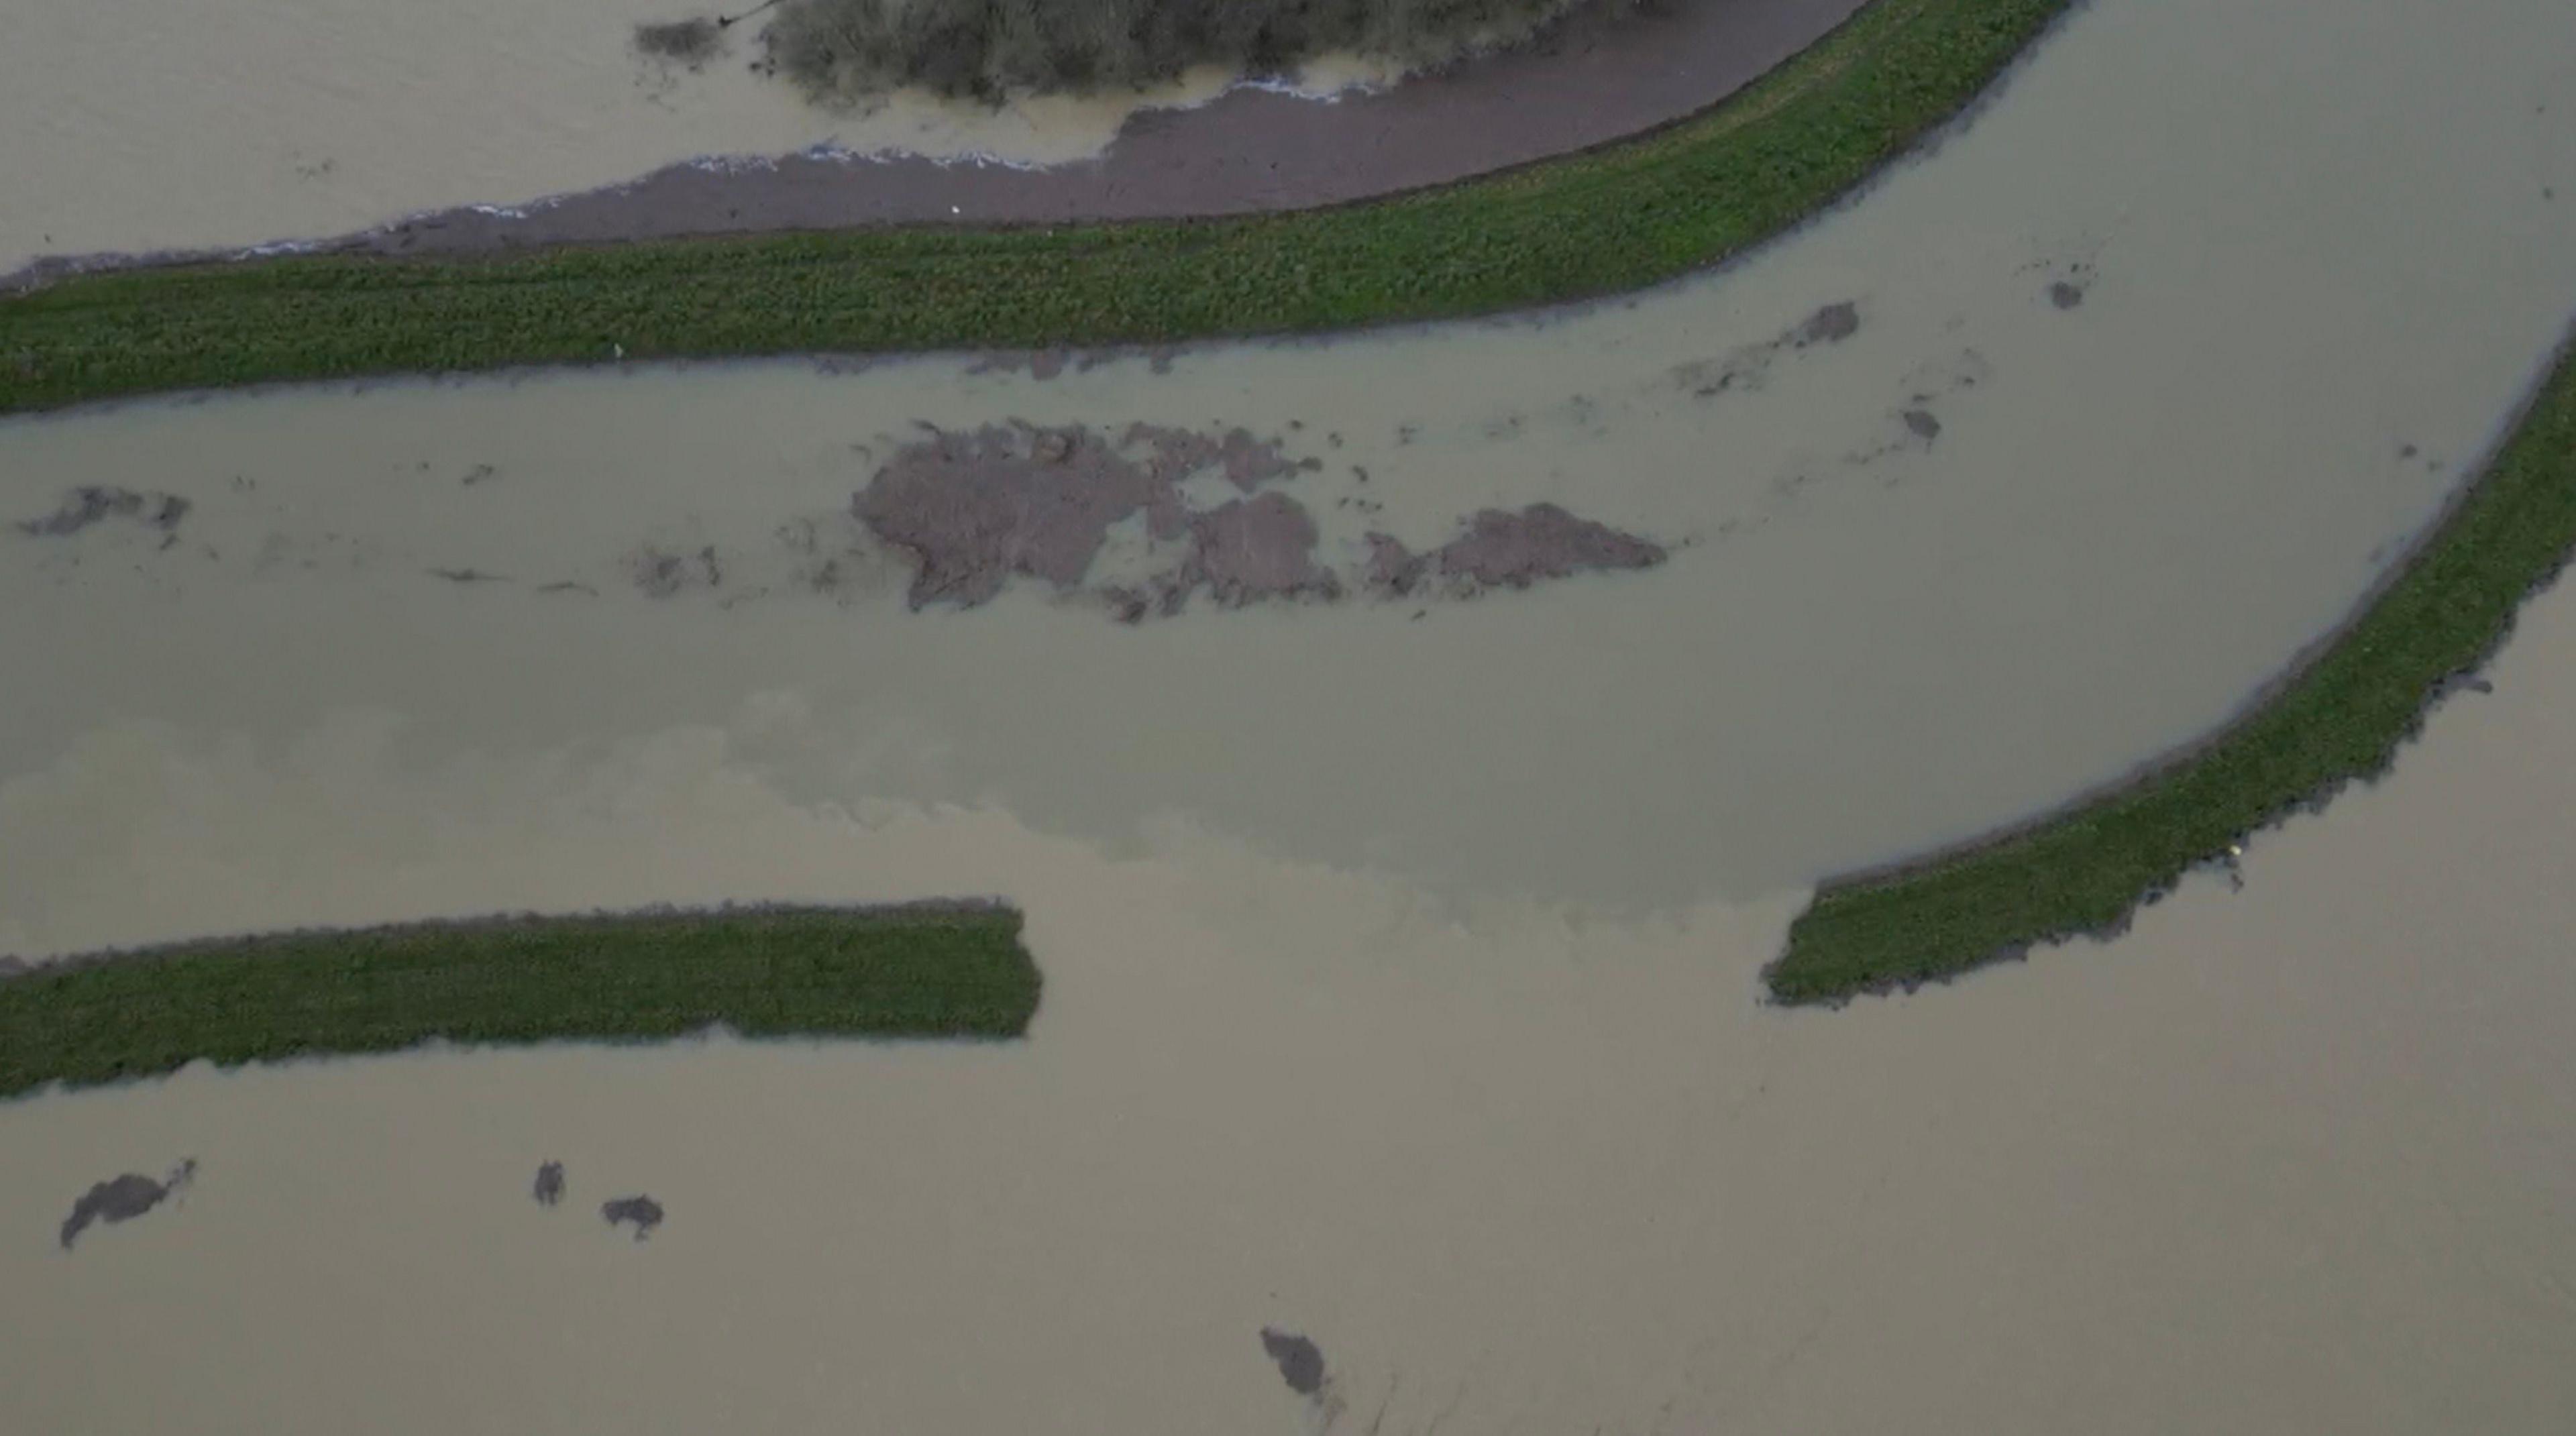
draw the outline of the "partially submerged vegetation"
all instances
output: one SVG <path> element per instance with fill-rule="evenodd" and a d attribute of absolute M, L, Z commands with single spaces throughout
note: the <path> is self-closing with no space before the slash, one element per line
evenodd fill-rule
<path fill-rule="evenodd" d="M 724 23 L 715 17 L 699 16 L 680 20 L 639 24 L 634 28 L 632 40 L 636 51 L 648 59 L 692 69 L 700 68 L 720 53 L 724 42 Z"/>
<path fill-rule="evenodd" d="M 1633 141 L 1444 188 L 1349 207 L 1225 220 L 1010 229 L 910 228 L 657 242 L 435 260 L 316 255 L 79 275 L 0 301 L 0 413 L 160 390 L 538 364 L 807 351 L 872 351 L 1164 342 L 1211 336 L 1311 331 L 1500 311 L 1637 288 L 1727 258 L 1816 212 L 1968 103 L 2070 0 L 1877 0 L 1820 42 L 1706 114 Z"/>
<path fill-rule="evenodd" d="M 1020 942 L 1021 915 L 996 904 L 922 904 L 882 908 L 744 907 L 568 917 L 517 917 L 235 938 L 71 958 L 0 980 L 0 1098 L 58 1081 L 71 1087 L 167 1073 L 199 1058 L 222 1064 L 399 1050 L 435 1040 L 466 1044 L 521 1044 L 555 1040 L 645 1041 L 675 1038 L 720 1025 L 747 1036 L 993 1039 L 1023 1036 L 1039 1000 L 1040 974 Z"/>
<path fill-rule="evenodd" d="M 1270 74 L 1316 54 L 1346 51 L 1416 63 L 1446 58 L 1467 48 L 1519 40 L 1578 7 L 1627 10 L 1636 0 L 782 0 L 762 36 L 771 66 L 818 102 L 849 104 L 903 85 L 993 102 L 1009 94 L 1138 88 L 1170 80 L 1196 65 Z"/>
<path fill-rule="evenodd" d="M 2227 860 L 2245 835 L 2321 804 L 2346 784 L 2385 773 L 2434 700 L 2484 663 L 2508 634 L 2521 601 L 2556 577 L 2576 543 L 2576 344 L 2570 345 L 2489 467 L 2359 615 L 2270 698 L 2226 730 L 2131 785 L 1997 840 L 1879 878 L 1828 886 L 1791 927 L 1785 953 L 1766 972 L 1774 997 L 1787 1004 L 1826 1003 L 1947 978 L 2049 942 L 2120 932 L 2138 906 L 2162 896 L 2195 866 Z"/>

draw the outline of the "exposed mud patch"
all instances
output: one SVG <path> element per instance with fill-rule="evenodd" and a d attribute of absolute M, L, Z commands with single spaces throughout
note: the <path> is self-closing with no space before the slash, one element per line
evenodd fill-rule
<path fill-rule="evenodd" d="M 185 1159 L 161 1180 L 130 1172 L 95 1184 L 77 1200 L 59 1230 L 59 1245 L 69 1251 L 82 1233 L 96 1222 L 115 1224 L 139 1217 L 155 1209 L 192 1179 L 196 1165 L 194 1158 Z"/>
<path fill-rule="evenodd" d="M 1228 503 L 1191 519 L 1192 553 L 1181 573 L 1179 592 L 1184 594 L 1204 582 L 1217 602 L 1230 607 L 1273 598 L 1314 598 L 1328 601 L 1340 596 L 1342 586 L 1334 573 L 1314 563 L 1312 555 L 1319 531 L 1304 506 L 1276 492 Z"/>
<path fill-rule="evenodd" d="M 1805 347 L 1810 344 L 1839 342 L 1855 335 L 1860 327 L 1857 305 L 1852 301 L 1839 301 L 1822 306 L 1794 332 L 1793 347 Z"/>
<path fill-rule="evenodd" d="M 639 1242 L 644 1240 L 664 1221 L 664 1207 L 649 1196 L 639 1195 L 613 1199 L 602 1204 L 601 1213 L 604 1220 L 613 1227 L 630 1223 L 634 1229 L 634 1239 Z"/>
<path fill-rule="evenodd" d="M 118 487 L 84 486 L 66 492 L 54 512 L 42 518 L 20 522 L 18 526 L 22 533 L 38 537 L 66 537 L 111 520 L 137 523 L 168 532 L 175 531 L 192 506 L 191 501 L 176 494 L 140 491 Z"/>
<path fill-rule="evenodd" d="M 1669 553 L 1662 545 L 1578 516 L 1553 503 L 1537 503 L 1516 511 L 1486 509 L 1470 517 L 1461 536 L 1424 555 L 1414 555 L 1390 535 L 1372 533 L 1365 577 L 1370 589 L 1385 598 L 1408 598 L 1432 583 L 1448 597 L 1466 598 L 1494 587 L 1519 589 L 1582 572 L 1649 568 L 1664 563 Z"/>
<path fill-rule="evenodd" d="M 1476 514 L 1458 539 L 1421 556 L 1387 534 L 1368 535 L 1369 553 L 1348 576 L 1318 560 L 1319 527 L 1303 502 L 1271 486 L 1323 467 L 1316 457 L 1291 457 L 1281 439 L 1262 439 L 1240 428 L 1213 434 L 1136 423 L 1113 440 L 1088 425 L 1042 427 L 1016 422 L 957 432 L 937 430 L 898 451 L 853 499 L 852 512 L 869 533 L 915 565 L 908 598 L 916 610 L 938 602 L 969 608 L 994 599 L 1014 575 L 1040 580 L 1060 594 L 1092 593 L 1123 623 L 1177 613 L 1200 591 L 1225 608 L 1269 601 L 1335 602 L 1355 587 L 1382 597 L 1410 597 L 1433 576 L 1445 596 L 1465 597 L 1494 586 L 1516 588 L 1586 570 L 1649 567 L 1667 556 L 1661 545 L 1577 517 L 1553 503 Z M 1153 554 L 1146 572 L 1121 567 L 1115 580 L 1092 578 L 1113 528 L 1136 518 Z M 1193 508 L 1186 482 L 1214 475 L 1246 497 Z"/>
<path fill-rule="evenodd" d="M 532 1197 L 541 1206 L 551 1208 L 561 1203 L 565 1190 L 565 1168 L 562 1162 L 549 1160 L 540 1165 L 532 1185 Z"/>
<path fill-rule="evenodd" d="M 1302 1396 L 1315 1397 L 1322 1391 L 1325 1379 L 1324 1358 L 1315 1342 L 1301 1334 L 1264 1326 L 1260 1334 L 1263 1350 L 1276 1365 L 1283 1379 L 1291 1390 Z"/>
<path fill-rule="evenodd" d="M 1213 470 L 1244 493 L 1319 465 L 1319 460 L 1291 460 L 1278 439 L 1262 440 L 1239 428 L 1217 435 L 1143 424 L 1132 424 L 1115 442 L 1088 426 L 1039 427 L 1017 422 L 958 432 L 939 431 L 898 451 L 853 500 L 853 513 L 876 538 L 912 558 L 917 568 L 907 597 L 915 609 L 940 601 L 970 607 L 991 601 L 1013 574 L 1038 579 L 1065 593 L 1080 589 L 1112 526 L 1141 513 L 1154 539 L 1194 538 L 1190 559 L 1155 585 L 1172 605 L 1201 583 L 1224 592 L 1248 592 L 1277 580 L 1291 592 L 1308 583 L 1313 527 L 1303 510 L 1288 500 L 1218 519 L 1225 508 L 1193 516 L 1179 486 L 1192 475 Z M 1302 526 L 1303 543 L 1276 554 L 1263 545 L 1294 543 Z"/>

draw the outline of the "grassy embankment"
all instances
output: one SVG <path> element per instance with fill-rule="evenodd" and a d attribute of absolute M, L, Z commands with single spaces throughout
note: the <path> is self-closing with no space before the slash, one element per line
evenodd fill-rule
<path fill-rule="evenodd" d="M 1159 342 L 1218 335 L 1307 331 L 1497 311 L 1636 288 L 1727 257 L 1815 212 L 1965 105 L 2069 0 L 1878 0 L 1807 52 L 1703 115 L 1640 139 L 1454 186 L 1345 207 L 1242 219 L 1014 229 L 924 227 L 630 244 L 439 260 L 314 256 L 85 275 L 0 301 L 0 413 L 160 390 L 530 364 L 760 353 Z"/>
<path fill-rule="evenodd" d="M 1041 975 L 1020 942 L 1021 915 L 1005 907 L 925 905 L 870 909 L 767 907 L 485 920 L 224 939 L 73 959 L 0 982 L 0 1098 L 58 1081 L 72 1087 L 165 1073 L 201 1057 L 221 1064 L 400 1050 L 437 1039 L 464 1044 L 518 1044 L 557 1040 L 647 1041 L 679 1037 L 720 1023 L 747 1036 L 996 1039 L 1022 1036 L 1038 1004 Z"/>
<path fill-rule="evenodd" d="M 2128 787 L 1994 842 L 1880 878 L 1827 887 L 1790 929 L 1786 951 L 1767 973 L 1775 999 L 1816 1004 L 1949 976 L 2057 939 L 2117 932 L 2141 902 L 2169 890 L 2190 867 L 2222 857 L 2243 836 L 2320 802 L 2348 782 L 2382 774 L 2449 681 L 2480 666 L 2507 635 L 2522 599 L 2556 576 L 2576 542 L 2576 346 L 2570 346 L 2495 459 L 2396 576 L 2310 664 L 2231 728 Z"/>

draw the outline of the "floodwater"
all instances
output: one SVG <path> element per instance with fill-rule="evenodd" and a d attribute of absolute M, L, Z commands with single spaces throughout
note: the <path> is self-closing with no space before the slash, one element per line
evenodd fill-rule
<path fill-rule="evenodd" d="M 0 950 L 35 955 L 223 930 L 662 901 L 1010 896 L 1049 984 L 1027 1044 L 449 1052 L 178 1079 L 0 1106 L 0 1428 L 41 1430 L 896 1432 L 2557 1431 L 2576 1402 L 2576 985 L 2560 839 L 2576 803 L 2576 607 L 2544 599 L 2479 695 L 2446 706 L 2391 780 L 2254 845 L 2242 893 L 2196 879 L 2119 942 L 1832 1014 L 1763 1009 L 1754 975 L 1817 876 L 2009 821 L 2206 729 L 2343 613 L 2472 466 L 2561 333 L 2576 281 L 2576 21 L 2554 0 L 2351 0 L 2330 28 L 2211 0 L 2104 0 L 2078 16 L 1979 122 L 1845 211 L 1728 272 L 1580 314 L 1022 373 L 957 359 L 613 371 L 144 404 L 0 425 L 1 534 L 0 666 L 44 677 L 0 708 Z M 1549 502 L 1669 549 L 1662 565 L 1456 598 L 1213 604 L 1122 624 L 1108 595 L 1017 580 L 989 605 L 910 612 L 911 567 L 850 518 L 851 495 L 923 432 L 1009 420 L 1249 433 L 1317 466 L 1262 483 L 1314 516 L 1317 562 L 1354 575 L 1373 528 L 1426 551 L 1475 511 Z M 61 1249 L 63 1222 L 95 1183 L 185 1171 L 185 1190 Z M 1292 1391 L 1264 1330 L 1314 1342 L 1322 1386 Z M 1150 569 L 1154 535 L 1125 526 L 1109 559 Z M 601 1207 L 638 1196 L 663 1214 L 645 1235 Z M 564 1163 L 560 1203 L 530 1197 L 543 1162 Z"/>
<path fill-rule="evenodd" d="M 2334 36 L 2211 3 L 2090 8 L 1977 124 L 1846 211 L 1727 272 L 1570 316 L 1184 353 L 1161 375 L 1140 358 L 1041 378 L 944 356 L 847 369 L 794 363 L 586 372 L 132 405 L 0 427 L 13 519 L 39 523 L 84 484 L 185 498 L 174 525 L 116 516 L 61 536 L 0 535 L 0 661 L 58 677 L 0 710 L 0 751 L 42 768 L 109 717 L 157 719 L 291 763 L 340 712 L 386 714 L 409 764 L 728 722 L 749 695 L 775 693 L 817 722 L 757 739 L 821 795 L 999 803 L 1043 831 L 1132 844 L 1143 822 L 1178 812 L 1302 859 L 1381 866 L 1452 892 L 1509 892 L 1626 910 L 1774 892 L 1972 834 L 2047 806 L 2209 729 L 2343 615 L 2474 465 L 2559 338 L 2576 294 L 2576 103 L 2576 20 L 2552 0 L 2483 0 L 2476 12 L 2358 4 Z M 1318 524 L 1317 558 L 1353 589 L 1372 529 L 1425 551 L 1477 511 L 1546 502 L 1666 547 L 1667 563 L 1460 602 L 1213 605 L 1123 626 L 1107 596 L 1020 581 L 980 609 L 906 611 L 910 565 L 850 517 L 851 497 L 924 431 L 1028 422 L 1249 432 L 1310 469 L 1270 483 Z M 155 897 L 62 880 L 72 843 L 48 823 L 38 857 L 0 865 L 0 950 L 156 935 Z M 2354 95 L 2453 94 L 2441 124 Z M 1100 566 L 1128 565 L 1147 534 L 1125 525 Z"/>
<path fill-rule="evenodd" d="M 249 890 L 274 915 L 476 907 L 535 893 L 563 906 L 764 891 L 858 899 L 992 889 L 1025 901 L 1048 998 L 1025 1047 L 743 1046 L 410 1056 L 178 1079 L 0 1106 L 0 1424 L 27 1431 L 983 1433 L 1280 1431 L 2559 1432 L 2576 1401 L 2576 978 L 2563 839 L 2576 808 L 2576 593 L 2545 599 L 2493 673 L 2499 691 L 2449 704 L 2389 781 L 2254 845 L 2242 893 L 2196 878 L 2119 942 L 1836 1013 L 1779 1013 L 1751 999 L 1795 896 L 1619 923 L 1503 899 L 1452 909 L 1385 875 L 1286 862 L 1220 832 L 1171 825 L 1137 858 L 1035 833 L 999 809 L 814 802 L 710 731 L 678 726 L 586 756 L 552 749 L 408 771 L 351 741 L 337 763 L 301 769 L 126 731 L 36 781 L 82 788 L 93 820 L 135 835 L 78 877 L 207 928 L 238 922 Z M 55 1227 L 92 1182 L 195 1158 L 194 1181 L 166 1206 L 58 1249 Z M 1311 1402 L 1289 1390 L 1258 1338 L 1268 1326 L 1315 1342 L 1327 1382 Z M 645 1242 L 601 1219 L 603 1203 L 642 1194 L 665 1212 Z M 558 1206 L 529 1196 L 544 1160 L 565 1163 Z"/>
<path fill-rule="evenodd" d="M 866 114 L 811 108 L 789 85 L 755 74 L 757 19 L 737 27 L 727 49 L 695 71 L 640 57 L 629 45 L 635 25 L 720 12 L 687 0 L 458 0 L 429 7 L 376 0 L 265 0 L 255 5 L 194 5 L 165 0 L 105 0 L 20 15 L 0 63 L 0 195 L 0 275 L 40 255 L 246 246 L 340 234 L 420 212 L 481 203 L 512 203 L 615 183 L 695 157 L 780 155 L 815 148 L 1026 164 L 1055 164 L 1099 154 L 1137 109 L 1193 105 L 1220 94 L 1232 77 L 1211 68 L 1139 96 L 1028 98 L 997 111 L 906 91 Z M 1299 84 L 1318 93 L 1387 80 L 1385 68 L 1344 55 L 1319 58 Z"/>

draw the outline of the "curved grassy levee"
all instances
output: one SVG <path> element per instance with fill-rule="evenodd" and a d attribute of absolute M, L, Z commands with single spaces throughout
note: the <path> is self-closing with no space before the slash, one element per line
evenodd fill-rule
<path fill-rule="evenodd" d="M 166 1073 L 200 1058 L 223 1064 L 399 1050 L 435 1040 L 474 1044 L 670 1039 L 721 1024 L 747 1036 L 997 1039 L 1023 1036 L 1038 1003 L 1041 976 L 1020 941 L 1021 915 L 996 905 L 921 905 L 870 909 L 773 907 L 496 919 L 225 939 L 73 958 L 0 982 L 0 1098 L 55 1082 L 80 1086 Z"/>
<path fill-rule="evenodd" d="M 2434 699 L 2483 663 L 2506 638 L 2522 599 L 2556 577 L 2576 543 L 2576 342 L 2570 342 L 2489 466 L 2351 622 L 2244 717 L 2131 784 L 1998 839 L 1886 874 L 1826 886 L 1790 929 L 1785 952 L 1765 973 L 1777 1001 L 1824 1004 L 1948 977 L 2055 940 L 2117 934 L 2138 906 L 2168 891 L 2189 868 L 2224 857 L 2245 835 L 2318 805 L 2347 783 L 2385 772 Z"/>
<path fill-rule="evenodd" d="M 1635 140 L 1448 187 L 1344 207 L 1237 219 L 1015 229 L 908 228 L 643 243 L 436 261 L 317 255 L 91 274 L 0 301 L 0 412 L 34 410 L 149 391 L 532 364 L 761 353 L 1160 342 L 1211 336 L 1309 331 L 1494 312 L 1636 288 L 1728 257 L 1817 211 L 1968 104 L 2071 0 L 1877 0 L 1806 52 L 1702 115 Z"/>

